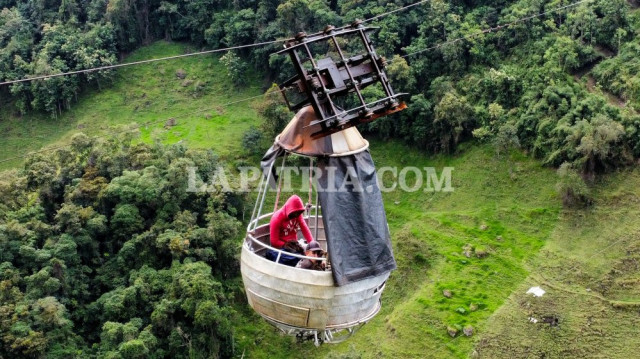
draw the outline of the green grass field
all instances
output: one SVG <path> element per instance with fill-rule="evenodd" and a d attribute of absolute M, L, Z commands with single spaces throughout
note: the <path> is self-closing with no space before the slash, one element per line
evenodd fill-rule
<path fill-rule="evenodd" d="M 91 136 L 103 136 L 115 131 L 121 131 L 128 125 L 140 126 L 141 140 L 150 141 L 157 138 L 166 143 L 182 141 L 192 147 L 212 148 L 224 158 L 240 150 L 242 134 L 258 121 L 252 104 L 260 98 L 231 104 L 227 104 L 262 94 L 257 75 L 248 74 L 248 87 L 236 89 L 227 77 L 225 67 L 219 63 L 217 55 L 202 55 L 167 61 L 117 69 L 113 85 L 104 87 L 102 91 L 92 90 L 82 94 L 72 108 L 57 119 L 52 118 L 47 114 L 31 114 L 21 117 L 17 115 L 9 108 L 0 108 L 0 130 L 3 134 L 3 139 L 0 143 L 0 170 L 20 165 L 23 160 L 21 156 L 49 145 L 66 143 L 74 133 L 83 132 Z M 196 51 L 188 45 L 161 41 L 132 53 L 125 61 L 134 61 L 181 54 Z M 186 79 L 179 79 L 175 73 L 180 69 L 186 72 Z M 164 128 L 169 118 L 175 118 L 176 126 Z"/>
<path fill-rule="evenodd" d="M 498 157 L 489 145 L 469 144 L 454 156 L 430 156 L 395 141 L 371 140 L 371 152 L 378 168 L 385 166 L 434 167 L 439 174 L 444 167 L 453 167 L 452 178 L 453 192 L 428 193 L 395 191 L 383 194 L 398 268 L 391 276 L 384 293 L 381 313 L 343 344 L 316 347 L 311 343 L 296 344 L 293 338 L 282 336 L 240 301 L 237 308 L 240 314 L 235 320 L 235 352 L 237 358 L 463 358 L 467 357 L 498 358 L 625 358 L 634 357 L 640 348 L 637 337 L 640 279 L 640 221 L 640 170 L 627 170 L 605 176 L 594 185 L 595 206 L 584 210 L 563 210 L 555 190 L 557 177 L 553 169 L 542 167 L 538 161 L 516 152 Z M 49 146 L 64 145 L 74 133 L 82 131 L 92 136 L 104 136 L 114 131 L 113 126 L 159 122 L 152 126 L 141 127 L 140 141 L 150 141 L 156 138 L 168 143 L 182 141 L 192 147 L 211 148 L 228 160 L 238 159 L 242 134 L 251 126 L 259 123 L 251 100 L 231 105 L 224 104 L 261 94 L 258 77 L 250 75 L 249 86 L 238 91 L 231 85 L 216 57 L 202 56 L 119 70 L 114 86 L 84 94 L 61 118 L 51 119 L 45 115 L 13 116 L 8 109 L 0 109 L 1 161 Z M 182 44 L 159 42 L 131 54 L 128 61 L 178 54 L 193 50 Z M 541 299 L 524 294 L 529 287 L 539 285 L 548 291 Z M 0 163 L 0 170 L 20 166 L 22 158 Z M 546 318 L 558 318 L 558 326 L 541 323 Z M 164 122 L 173 116 L 178 124 L 167 129 Z M 178 68 L 187 71 L 186 80 L 176 78 Z M 472 327 L 473 335 L 465 336 L 461 330 Z M 528 318 L 541 320 L 534 324 Z"/>

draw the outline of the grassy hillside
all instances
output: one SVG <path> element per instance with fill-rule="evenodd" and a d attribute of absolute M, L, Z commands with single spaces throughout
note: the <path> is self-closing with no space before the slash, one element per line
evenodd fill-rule
<path fill-rule="evenodd" d="M 481 336 L 476 349 L 482 358 L 508 357 L 566 357 L 625 358 L 636 357 L 640 347 L 636 329 L 640 323 L 637 313 L 640 303 L 640 281 L 638 263 L 640 256 L 640 226 L 638 222 L 639 213 L 637 207 L 639 196 L 640 173 L 635 169 L 614 174 L 596 186 L 596 207 L 586 211 L 563 211 L 546 245 L 537 257 L 528 266 L 530 274 L 488 322 L 488 331 Z M 532 285 L 540 285 L 549 292 L 542 297 L 535 298 L 525 295 L 526 290 Z M 540 319 L 545 317 L 558 318 L 558 326 L 529 323 L 528 316 Z"/>
<path fill-rule="evenodd" d="M 485 358 L 538 357 L 633 357 L 640 344 L 636 337 L 639 276 L 636 264 L 640 259 L 638 211 L 640 172 L 624 171 L 610 175 L 595 185 L 595 205 L 588 210 L 572 211 L 562 210 L 554 188 L 557 178 L 553 170 L 518 152 L 498 157 L 489 145 L 469 145 L 454 156 L 430 156 L 399 143 L 373 140 L 371 151 L 377 166 L 407 166 L 444 168 L 453 166 L 453 193 L 385 193 L 384 199 L 399 269 L 392 274 L 383 297 L 383 310 L 346 343 L 315 348 L 311 343 L 298 344 L 291 338 L 282 336 L 239 301 L 237 308 L 241 315 L 235 323 L 235 353 L 238 358 L 328 357 L 405 358 L 479 356 Z M 250 101 L 229 105 L 224 104 L 260 94 L 257 77 L 250 78 L 249 87 L 236 91 L 226 77 L 224 67 L 213 57 L 202 56 L 119 70 L 114 86 L 83 94 L 72 110 L 55 120 L 43 115 L 16 116 L 0 108 L 2 139 L 0 146 L 1 160 L 49 145 L 62 145 L 79 130 L 94 136 L 108 135 L 111 126 L 159 122 L 141 129 L 141 140 L 183 141 L 190 146 L 212 148 L 224 157 L 236 158 L 243 132 L 258 121 Z M 128 61 L 184 53 L 185 45 L 160 42 L 132 54 Z M 528 288 L 540 284 L 548 293 L 538 300 L 524 294 Z M 558 318 L 558 326 L 530 323 L 529 318 Z M 0 170 L 20 165 L 21 159 L 0 163 Z M 165 128 L 166 118 L 176 118 L 176 126 Z M 470 338 L 461 333 L 463 328 L 474 328 Z M 175 75 L 180 68 L 188 74 L 184 80 Z M 453 338 L 448 331 L 458 331 Z"/>
<path fill-rule="evenodd" d="M 203 148 L 211 148 L 224 157 L 239 150 L 242 135 L 250 126 L 257 123 L 255 112 L 251 106 L 251 100 L 229 105 L 227 103 L 262 94 L 255 75 L 249 75 L 248 87 L 236 88 L 227 77 L 225 68 L 218 60 L 217 56 L 205 55 L 164 62 L 125 68 L 117 70 L 114 84 L 100 91 L 94 90 L 84 92 L 70 110 L 55 120 L 47 114 L 32 114 L 20 116 L 12 112 L 9 106 L 0 106 L 0 130 L 3 134 L 0 145 L 0 170 L 14 167 L 22 162 L 22 157 L 9 161 L 2 160 L 19 156 L 52 144 L 59 145 L 67 142 L 73 134 L 81 131 L 91 136 L 102 136 L 114 131 L 123 131 L 114 127 L 153 122 L 155 124 L 141 127 L 141 140 L 148 141 L 157 138 L 167 143 L 182 141 L 191 146 Z M 187 45 L 160 41 L 132 53 L 125 61 L 133 61 L 181 54 L 195 50 Z M 177 124 L 173 127 L 165 126 L 170 118 L 175 118 Z M 176 74 L 178 70 L 184 70 L 186 77 L 181 80 Z"/>

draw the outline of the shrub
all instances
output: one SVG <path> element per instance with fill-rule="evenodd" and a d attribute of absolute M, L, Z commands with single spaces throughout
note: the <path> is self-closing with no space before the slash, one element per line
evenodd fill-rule
<path fill-rule="evenodd" d="M 559 177 L 559 181 L 556 185 L 557 190 L 562 199 L 563 205 L 568 208 L 585 207 L 591 205 L 593 202 L 589 189 L 582 178 L 570 163 L 564 162 L 557 171 Z"/>

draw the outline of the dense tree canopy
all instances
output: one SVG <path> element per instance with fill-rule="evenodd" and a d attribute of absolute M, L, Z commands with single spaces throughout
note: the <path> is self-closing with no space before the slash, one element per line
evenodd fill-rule
<path fill-rule="evenodd" d="M 232 194 L 187 192 L 187 167 L 197 166 L 200 179 L 205 181 L 219 160 L 208 151 L 192 151 L 180 145 L 141 144 L 125 132 L 119 137 L 101 141 L 77 134 L 69 147 L 30 156 L 22 169 L 4 173 L 0 181 L 0 357 L 87 357 L 114 358 L 231 356 L 233 310 L 230 304 L 237 289 L 237 204 L 243 200 Z M 379 52 L 391 60 L 387 71 L 397 92 L 409 92 L 407 110 L 362 126 L 362 130 L 385 138 L 396 137 L 427 151 L 454 153 L 465 140 L 490 141 L 499 153 L 518 146 L 560 170 L 559 191 L 568 205 L 589 205 L 588 191 L 582 180 L 640 158 L 640 18 L 631 14 L 626 0 L 598 0 L 524 21 L 515 20 L 549 11 L 568 3 L 560 0 L 478 1 L 436 0 L 373 21 L 380 29 L 372 36 Z M 359 19 L 370 18 L 416 1 L 410 0 L 384 1 L 324 0 L 165 0 L 50 0 L 46 1 L 0 0 L 0 81 L 115 64 L 134 49 L 158 38 L 189 42 L 203 48 L 220 48 L 288 37 L 301 30 L 311 32 Z M 16 112 L 42 111 L 54 117 L 70 107 L 84 88 L 108 86 L 113 73 L 106 71 L 0 86 L 0 97 Z M 290 67 L 285 56 L 269 56 L 280 47 L 276 44 L 228 53 L 221 58 L 234 84 L 242 85 L 248 68 L 254 66 L 271 83 L 288 77 Z M 292 116 L 280 100 L 277 88 L 271 88 L 257 111 L 265 120 L 260 130 L 254 128 L 243 137 L 248 144 L 271 140 Z M 377 97 L 376 89 L 368 88 L 366 96 Z M 260 149 L 246 146 L 254 154 Z"/>
<path fill-rule="evenodd" d="M 238 275 L 237 252 L 239 221 L 235 219 L 236 210 L 224 193 L 188 193 L 188 167 L 198 167 L 199 180 L 207 180 L 207 170 L 218 163 L 215 155 L 206 151 L 191 151 L 179 145 L 167 147 L 161 145 L 129 144 L 130 136 L 108 140 L 94 140 L 80 133 L 74 137 L 71 148 L 59 150 L 52 155 L 35 155 L 29 158 L 23 170 L 9 172 L 0 182 L 0 357 L 63 357 L 96 355 L 101 358 L 184 357 L 215 357 L 228 354 L 233 312 L 229 302 L 237 288 L 232 279 Z"/>

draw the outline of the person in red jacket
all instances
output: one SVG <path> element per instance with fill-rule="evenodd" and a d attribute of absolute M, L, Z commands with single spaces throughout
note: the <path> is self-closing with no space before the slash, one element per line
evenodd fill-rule
<path fill-rule="evenodd" d="M 279 249 L 283 249 L 288 242 L 297 242 L 297 233 L 299 229 L 308 243 L 313 241 L 312 234 L 302 216 L 305 207 L 299 196 L 293 194 L 286 202 L 284 206 L 273 214 L 270 221 L 270 242 L 272 247 Z M 287 255 L 281 254 L 281 263 L 293 266 L 297 265 L 297 258 L 291 259 Z M 268 251 L 267 258 L 275 261 L 277 254 L 272 251 Z M 282 256 L 286 256 L 283 260 Z"/>
<path fill-rule="evenodd" d="M 305 209 L 305 207 L 300 197 L 296 195 L 292 195 L 286 202 L 283 207 L 276 211 L 272 216 L 270 222 L 270 242 L 273 247 L 280 249 L 289 241 L 297 241 L 297 233 L 300 229 L 308 244 L 313 240 L 312 235 L 302 215 Z"/>

